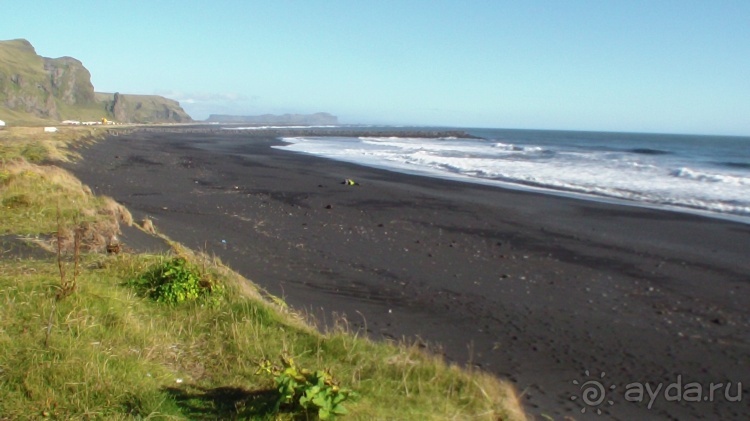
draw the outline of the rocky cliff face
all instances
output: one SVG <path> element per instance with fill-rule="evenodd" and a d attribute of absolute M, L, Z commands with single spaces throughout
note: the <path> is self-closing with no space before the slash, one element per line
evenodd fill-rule
<path fill-rule="evenodd" d="M 128 117 L 127 109 L 123 97 L 118 93 L 114 93 L 112 99 L 111 103 L 108 104 L 111 111 L 116 121 L 126 121 Z"/>
<path fill-rule="evenodd" d="M 269 125 L 267 124 L 277 125 L 338 125 L 338 118 L 328 113 L 321 113 L 311 114 L 294 114 L 274 115 L 268 114 L 256 116 L 219 115 L 215 114 L 210 115 L 207 121 L 211 122 L 228 123 L 238 123 L 262 125 Z"/>
<path fill-rule="evenodd" d="M 10 123 L 17 121 L 55 122 L 66 119 L 79 120 L 98 120 L 104 118 L 120 122 L 141 123 L 174 122 L 188 122 L 192 120 L 176 101 L 157 96 L 96 94 L 91 81 L 91 74 L 80 61 L 71 57 L 47 58 L 39 56 L 32 45 L 27 40 L 20 39 L 8 41 L 0 41 L 0 117 Z"/>
<path fill-rule="evenodd" d="M 45 71 L 43 58 L 38 56 L 32 45 L 26 40 L 5 41 L 0 46 L 0 104 L 4 107 L 24 113 L 28 113 L 40 117 L 55 118 L 59 117 L 57 106 L 47 72 Z"/>
<path fill-rule="evenodd" d="M 91 75 L 81 62 L 71 57 L 63 57 L 58 59 L 44 58 L 44 68 L 48 75 L 52 93 L 54 97 L 67 104 L 71 105 L 82 104 L 80 105 L 90 104 L 95 101 L 94 88 L 90 81 Z"/>
<path fill-rule="evenodd" d="M 100 102 L 104 104 L 106 110 L 111 114 L 115 121 L 126 123 L 142 123 L 165 122 L 183 123 L 192 121 L 191 117 L 183 110 L 177 101 L 154 95 L 133 95 L 116 93 L 112 94 L 104 93 L 97 93 L 96 97 Z"/>

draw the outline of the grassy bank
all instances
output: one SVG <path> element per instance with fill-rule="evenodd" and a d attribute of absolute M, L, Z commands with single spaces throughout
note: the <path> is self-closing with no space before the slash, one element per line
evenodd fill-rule
<path fill-rule="evenodd" d="M 69 146 L 97 136 L 95 132 L 79 129 L 56 134 L 42 134 L 37 131 L 0 131 L 0 234 L 21 235 L 47 245 L 49 256 L 24 260 L 5 252 L 0 259 L 0 419 L 120 419 L 141 418 L 182 419 L 289 419 L 314 417 L 321 412 L 285 402 L 278 406 L 279 388 L 288 379 L 313 378 L 317 371 L 326 380 L 305 389 L 311 394 L 354 392 L 342 403 L 348 412 L 343 419 L 524 419 L 512 388 L 487 374 L 451 366 L 413 346 L 373 342 L 347 330 L 345 320 L 336 331 L 320 334 L 277 299 L 270 298 L 216 260 L 175 245 L 166 256 L 128 253 L 108 254 L 102 251 L 120 225 L 132 223 L 128 212 L 109 198 L 96 197 L 70 174 L 49 164 L 55 160 L 76 159 Z M 171 304 L 158 301 L 153 276 L 176 272 L 176 261 L 189 269 L 181 279 L 193 279 L 196 299 Z M 267 361 L 288 371 L 271 375 L 258 368 Z M 294 359 L 293 365 L 284 366 L 281 357 Z M 171 289 L 169 297 L 183 296 Z"/>

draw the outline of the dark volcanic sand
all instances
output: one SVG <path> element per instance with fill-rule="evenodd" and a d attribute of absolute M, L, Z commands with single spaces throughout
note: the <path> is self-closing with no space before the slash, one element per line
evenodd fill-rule
<path fill-rule="evenodd" d="M 353 328 L 365 328 L 374 337 L 419 340 L 434 349 L 438 343 L 449 360 L 472 363 L 515 383 L 530 414 L 597 419 L 594 407 L 582 414 L 581 389 L 571 381 L 594 380 L 604 372 L 603 386 L 615 385 L 600 407 L 606 419 L 750 419 L 750 347 L 750 225 L 670 212 L 593 202 L 394 173 L 273 149 L 274 138 L 245 134 L 169 132 L 150 131 L 111 138 L 81 151 L 85 159 L 71 169 L 97 193 L 109 195 L 127 206 L 137 218 L 151 216 L 159 230 L 190 247 L 207 250 L 273 294 L 283 296 L 289 304 L 330 323 L 332 313 L 345 314 Z M 683 391 L 688 383 L 699 382 L 706 392 L 710 383 L 731 383 L 730 399 L 738 394 L 737 382 L 743 382 L 742 402 L 728 402 L 721 388 L 710 402 L 667 402 L 662 391 L 649 410 L 647 393 L 642 404 L 625 400 L 626 385 L 634 382 L 675 383 L 679 374 Z M 344 178 L 356 179 L 361 186 L 341 185 Z"/>

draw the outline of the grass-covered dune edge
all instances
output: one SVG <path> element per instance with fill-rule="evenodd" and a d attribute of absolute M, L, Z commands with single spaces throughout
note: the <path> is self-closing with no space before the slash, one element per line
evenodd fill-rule
<path fill-rule="evenodd" d="M 172 243 L 170 252 L 156 255 L 113 249 L 113 238 L 123 225 L 135 224 L 127 210 L 109 198 L 95 196 L 73 176 L 53 163 L 77 158 L 70 147 L 102 138 L 104 131 L 91 128 L 72 128 L 45 134 L 40 128 L 0 130 L 0 363 L 0 419 L 307 419 L 339 417 L 343 419 L 526 419 L 512 386 L 480 371 L 451 365 L 408 344 L 374 342 L 347 329 L 344 319 L 340 328 L 321 334 L 281 301 L 269 296 L 216 259 Z M 49 250 L 45 252 L 16 253 L 22 243 Z"/>

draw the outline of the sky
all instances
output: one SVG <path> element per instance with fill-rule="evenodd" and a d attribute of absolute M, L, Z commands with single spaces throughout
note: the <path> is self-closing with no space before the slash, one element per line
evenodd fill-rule
<path fill-rule="evenodd" d="M 114 1 L 2 0 L 4 20 L 0 26 L 0 40 L 26 38 L 45 57 L 72 56 L 84 62 L 96 91 L 162 95 L 179 101 L 194 119 L 206 119 L 210 113 L 242 115 L 327 112 L 337 115 L 341 123 L 712 134 L 750 135 L 750 1 L 575 0 L 555 1 L 408 0 L 202 1 Z"/>

